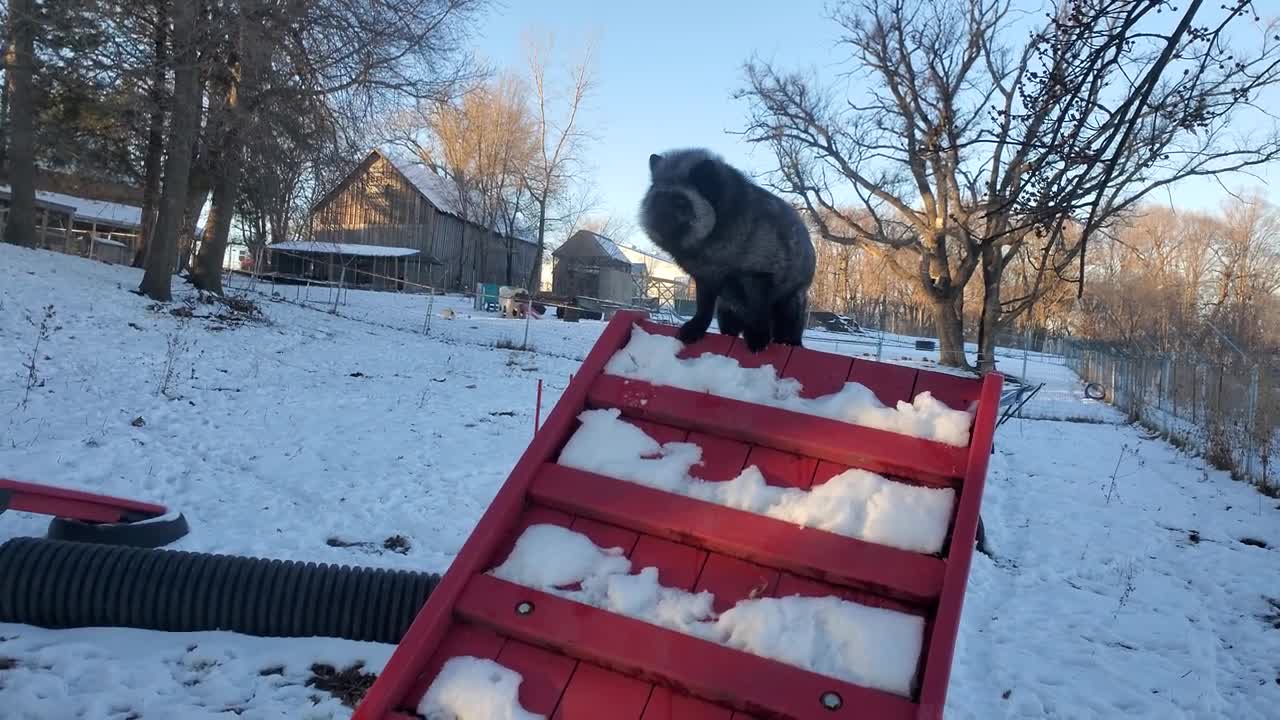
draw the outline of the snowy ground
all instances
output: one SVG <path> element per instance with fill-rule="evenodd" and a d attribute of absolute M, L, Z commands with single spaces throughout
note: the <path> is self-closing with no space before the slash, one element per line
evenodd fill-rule
<path fill-rule="evenodd" d="M 201 317 L 186 319 L 128 292 L 140 279 L 133 270 L 0 244 L 0 475 L 161 501 L 186 513 L 193 530 L 178 549 L 443 571 L 532 435 L 536 379 L 543 378 L 545 415 L 603 324 L 531 321 L 532 353 L 497 349 L 499 341 L 523 342 L 523 323 L 474 312 L 463 298 L 435 298 L 429 334 L 422 333 L 429 301 L 424 296 L 360 293 L 334 317 L 317 297 L 311 307 L 259 297 L 268 321 L 234 326 Z M 983 516 L 997 558 L 975 557 L 947 710 L 947 718 L 1273 718 L 1280 699 L 1280 511 L 1278 504 L 1131 426 L 1106 405 L 1084 400 L 1080 383 L 1058 358 L 1030 356 L 1027 379 L 1047 385 L 1018 418 L 999 428 Z M 357 659 L 376 672 L 392 648 L 325 639 L 265 640 L 220 633 L 166 634 L 123 629 L 46 630 L 0 623 L 0 716 L 7 718 L 346 718 L 351 710 L 306 682 L 313 662 L 345 667 Z M 43 532 L 45 519 L 10 512 L 0 516 L 0 539 Z M 42 307 L 54 305 L 53 331 L 36 352 L 37 383 L 23 403 Z M 329 545 L 328 540 L 380 542 L 398 533 L 412 544 L 407 554 Z M 927 353 L 897 348 L 883 357 L 922 363 Z M 1002 369 L 1021 373 L 1021 351 L 1006 353 Z M 876 348 L 842 342 L 839 352 L 874 355 Z M 195 304 L 195 316 L 218 313 L 218 307 Z"/>

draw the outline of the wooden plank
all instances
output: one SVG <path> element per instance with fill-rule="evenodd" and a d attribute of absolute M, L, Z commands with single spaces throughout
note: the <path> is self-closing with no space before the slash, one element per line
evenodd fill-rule
<path fill-rule="evenodd" d="M 451 658 L 461 656 L 469 656 L 487 659 L 495 659 L 507 640 L 490 629 L 467 623 L 456 623 L 451 626 L 438 647 L 433 649 L 433 654 L 414 680 L 411 687 L 402 700 L 397 700 L 399 709 L 415 713 L 418 704 L 446 661 Z"/>
<path fill-rule="evenodd" d="M 856 358 L 851 368 L 847 380 L 861 384 L 869 388 L 881 403 L 889 407 L 896 407 L 897 402 L 902 401 L 910 402 L 914 395 L 914 389 L 918 372 L 916 368 Z"/>
<path fill-rule="evenodd" d="M 624 555 L 630 556 L 639 536 L 635 531 L 604 523 L 589 518 L 577 517 L 573 521 L 569 529 L 587 536 L 596 545 L 607 549 L 617 547 L 622 549 Z"/>
<path fill-rule="evenodd" d="M 759 353 L 752 353 L 747 347 L 744 339 L 738 337 L 727 355 L 738 361 L 739 365 L 746 368 L 756 368 L 771 364 L 778 375 L 782 374 L 791 355 L 792 347 L 787 345 L 771 344 Z"/>
<path fill-rule="evenodd" d="M 629 419 L 624 421 L 639 428 L 656 441 L 661 444 L 672 442 L 682 442 L 686 440 L 689 431 L 671 426 L 641 420 Z"/>
<path fill-rule="evenodd" d="M 802 347 L 793 349 L 782 376 L 798 380 L 802 385 L 801 397 L 814 398 L 838 392 L 842 389 L 849 374 L 853 361 L 852 357 L 819 352 Z"/>
<path fill-rule="evenodd" d="M 575 519 L 573 515 L 559 510 L 538 506 L 525 507 L 513 527 L 509 530 L 500 545 L 495 549 L 491 562 L 491 566 L 496 566 L 504 562 L 510 554 L 519 538 L 530 526 L 537 524 L 551 524 L 569 528 Z"/>
<path fill-rule="evenodd" d="M 706 551 L 691 546 L 645 534 L 640 536 L 630 558 L 635 571 L 652 566 L 658 569 L 658 580 L 660 585 L 692 591 L 708 555 Z"/>
<path fill-rule="evenodd" d="M 567 439 L 585 402 L 591 381 L 629 337 L 632 323 L 643 314 L 622 312 L 607 326 L 577 373 L 581 382 L 571 383 L 490 504 L 438 585 L 429 597 L 353 716 L 353 720 L 381 720 L 397 706 L 446 633 L 452 621 L 454 606 L 472 576 L 482 572 L 491 563 L 495 552 L 514 527 L 524 506 L 528 489 L 538 469 L 554 455 Z"/>
<path fill-rule="evenodd" d="M 950 485 L 963 476 L 967 449 L 830 419 L 666 386 L 659 386 L 608 375 L 600 375 L 591 386 L 587 401 L 592 408 L 619 408 L 626 417 L 686 428 L 692 431 L 776 449 L 813 458 L 941 485 Z"/>
<path fill-rule="evenodd" d="M 553 716 L 553 720 L 601 720 L 605 718 L 621 720 L 640 720 L 651 691 L 651 684 L 587 663 L 580 663 Z"/>
<path fill-rule="evenodd" d="M 917 604 L 934 601 L 941 591 L 944 563 L 939 558 L 887 547 L 677 495 L 623 481 L 548 463 L 538 472 L 529 492 L 538 502 L 569 513 L 598 520 L 807 577 L 857 588 L 873 589 Z"/>
<path fill-rule="evenodd" d="M 698 432 L 691 432 L 685 441 L 702 447 L 702 462 L 690 469 L 690 475 L 707 481 L 718 482 L 732 480 L 741 473 L 751 448 L 748 444 L 725 438 Z"/>
<path fill-rule="evenodd" d="M 815 474 L 819 461 L 797 455 L 759 446 L 753 446 L 746 460 L 746 466 L 756 466 L 764 476 L 769 485 L 780 487 L 788 487 L 808 490 L 813 483 Z"/>
<path fill-rule="evenodd" d="M 778 716 L 803 720 L 906 720 L 915 716 L 915 704 L 908 699 L 848 683 L 567 600 L 482 574 L 471 578 L 456 604 L 456 614 L 469 621 L 489 626 L 499 633 L 539 646 L 555 649 L 587 662 L 579 664 L 579 673 L 596 663 L 614 671 L 683 689 L 702 699 L 755 714 Z M 825 710 L 819 700 L 826 692 L 838 692 L 843 702 L 840 709 Z M 522 616 L 512 609 L 525 600 L 534 604 L 533 612 Z M 631 716 L 605 713 L 588 716 L 593 719 Z M 587 716 L 573 716 L 571 720 L 586 720 Z"/>
<path fill-rule="evenodd" d="M 658 686 L 653 689 L 641 720 L 731 720 L 733 715 L 731 710 L 676 692 L 662 686 Z"/>
<path fill-rule="evenodd" d="M 554 712 L 578 663 L 572 658 L 510 639 L 496 658 L 498 663 L 522 676 L 518 695 L 521 706 L 531 712 L 547 716 Z"/>
<path fill-rule="evenodd" d="M 930 392 L 934 398 L 955 409 L 968 410 L 978 400 L 982 384 L 975 378 L 967 378 L 940 372 L 920 371 L 917 376 L 914 391 L 915 396 L 925 392 Z"/>
<path fill-rule="evenodd" d="M 981 383 L 979 408 L 975 422 L 975 433 L 971 444 L 964 484 L 960 494 L 950 545 L 942 592 L 932 624 L 932 632 L 927 643 L 920 692 L 920 720 L 941 720 L 945 701 L 970 566 L 974 550 L 980 507 L 992 445 L 1003 382 L 1002 375 L 990 372 Z"/>
<path fill-rule="evenodd" d="M 747 561 L 714 553 L 709 555 L 695 587 L 695 592 L 709 591 L 714 595 L 713 608 L 716 613 L 723 613 L 743 600 L 761 597 L 771 597 L 778 581 L 779 571 Z"/>

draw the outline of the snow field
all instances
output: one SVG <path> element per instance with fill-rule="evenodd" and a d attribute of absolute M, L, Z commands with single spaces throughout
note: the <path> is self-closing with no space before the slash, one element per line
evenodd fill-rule
<path fill-rule="evenodd" d="M 577 417 L 581 423 L 558 457 L 560 465 L 628 481 L 704 501 L 887 546 L 923 553 L 939 553 L 947 538 L 955 497 L 954 489 L 918 487 L 890 480 L 866 470 L 850 469 L 809 490 L 770 486 L 757 466 L 746 467 L 735 479 L 712 483 L 690 476 L 690 470 L 701 462 L 702 448 L 690 442 L 659 443 L 638 427 L 622 420 L 616 408 L 584 411 Z"/>
<path fill-rule="evenodd" d="M 177 301 L 158 309 L 130 292 L 142 277 L 138 270 L 0 244 L 0 475 L 164 503 L 185 514 L 194 529 L 176 549 L 443 572 L 531 438 L 535 381 L 545 378 L 544 418 L 578 364 L 560 355 L 582 357 L 604 324 L 531 321 L 532 353 L 507 352 L 494 344 L 522 338 L 523 323 L 472 311 L 466 298 L 436 297 L 429 335 L 421 333 L 428 297 L 353 291 L 338 314 L 257 297 L 268 321 L 216 330 L 214 321 L 171 316 L 193 293 L 176 281 Z M 1280 689 L 1280 503 L 1131 426 L 1111 406 L 1083 399 L 1079 380 L 1058 358 L 1032 356 L 1027 377 L 1049 383 L 1018 418 L 999 428 L 981 512 L 995 556 L 974 555 L 945 713 L 948 720 L 1149 718 L 1153 720 L 1276 720 Z M 319 638 L 257 638 L 226 633 L 162 633 L 123 628 L 48 629 L 0 623 L 0 716 L 7 720 L 205 718 L 347 720 L 353 709 L 307 682 L 312 662 L 379 671 L 394 647 Z M 55 304 L 57 331 L 39 347 L 38 384 L 21 406 L 42 307 Z M 48 518 L 9 511 L 0 516 L 0 539 L 44 533 Z M 186 341 L 167 397 L 158 393 L 171 338 Z M 396 533 L 411 541 L 407 554 L 382 550 L 381 540 Z M 1001 369 L 1021 372 L 1021 354 L 1009 352 Z M 860 356 L 868 349 L 845 343 L 836 350 Z M 455 321 L 439 316 L 444 307 L 457 308 Z"/>
<path fill-rule="evenodd" d="M 967 446 L 974 413 L 950 408 L 927 392 L 918 394 L 911 402 L 899 401 L 894 408 L 883 406 L 868 387 L 848 381 L 839 392 L 812 399 L 800 397 L 802 386 L 796 379 L 779 377 L 778 370 L 771 365 L 745 369 L 732 357 L 707 353 L 695 358 L 682 359 L 677 356 L 684 346 L 678 338 L 649 333 L 635 325 L 628 343 L 611 358 L 605 369 L 607 374 L 739 400 L 828 418 L 962 447 Z"/>
<path fill-rule="evenodd" d="M 542 524 L 526 528 L 506 560 L 490 572 L 495 577 L 736 649 L 863 686 L 909 697 L 923 641 L 924 618 L 891 610 L 870 607 L 832 597 L 794 597 L 745 599 L 718 616 L 713 612 L 714 595 L 707 591 L 695 593 L 659 585 L 657 567 L 647 567 L 634 574 L 621 548 L 600 548 L 584 535 L 559 526 Z"/>

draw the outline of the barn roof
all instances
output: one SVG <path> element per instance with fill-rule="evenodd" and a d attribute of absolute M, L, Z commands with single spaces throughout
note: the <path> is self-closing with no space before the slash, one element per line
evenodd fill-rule
<path fill-rule="evenodd" d="M 382 158 L 401 175 L 434 207 L 440 212 L 457 218 L 475 226 L 480 226 L 480 223 L 466 219 L 461 209 L 460 194 L 457 184 L 450 179 L 438 174 L 420 162 L 394 158 L 389 154 L 375 148 L 371 150 L 367 157 L 339 183 L 321 198 L 312 208 L 312 213 L 326 203 L 354 176 L 367 171 L 376 159 Z M 525 243 L 536 244 L 535 240 L 518 234 L 510 236 Z M 508 234 L 491 227 L 487 229 L 507 238 Z"/>
<path fill-rule="evenodd" d="M 44 191 L 36 191 L 36 200 L 54 206 L 74 209 L 75 219 L 123 228 L 140 228 L 142 208 L 136 206 L 88 199 L 60 193 Z M 0 195 L 10 196 L 11 190 L 9 184 L 0 185 Z"/>
<path fill-rule="evenodd" d="M 344 243 L 303 241 L 286 241 L 268 245 L 266 249 L 289 252 L 329 254 L 353 256 L 374 257 L 398 257 L 411 256 L 419 253 L 417 249 L 402 247 Z"/>
<path fill-rule="evenodd" d="M 589 257 L 604 258 L 626 264 L 629 268 L 632 264 L 631 261 L 623 252 L 616 242 L 607 237 L 588 230 L 578 230 L 558 248 L 553 252 L 553 256 L 560 258 L 569 257 Z"/>

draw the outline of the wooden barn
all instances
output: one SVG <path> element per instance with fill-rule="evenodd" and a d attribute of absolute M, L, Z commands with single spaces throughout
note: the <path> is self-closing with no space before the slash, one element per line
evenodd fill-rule
<path fill-rule="evenodd" d="M 642 268 L 637 268 L 612 239 L 587 230 L 578 230 L 553 252 L 553 293 L 558 296 L 585 298 L 630 306 L 635 299 L 643 294 L 643 287 L 637 284 Z"/>
<path fill-rule="evenodd" d="M 301 271 L 337 282 L 346 270 L 344 282 L 376 288 L 411 288 L 425 286 L 451 291 L 473 290 L 477 283 L 523 284 L 530 275 L 536 253 L 536 243 L 524 238 L 511 237 L 462 218 L 457 185 L 420 165 L 396 161 L 376 149 L 312 208 L 310 223 L 310 245 L 294 243 L 271 254 L 269 270 L 287 275 Z"/>

